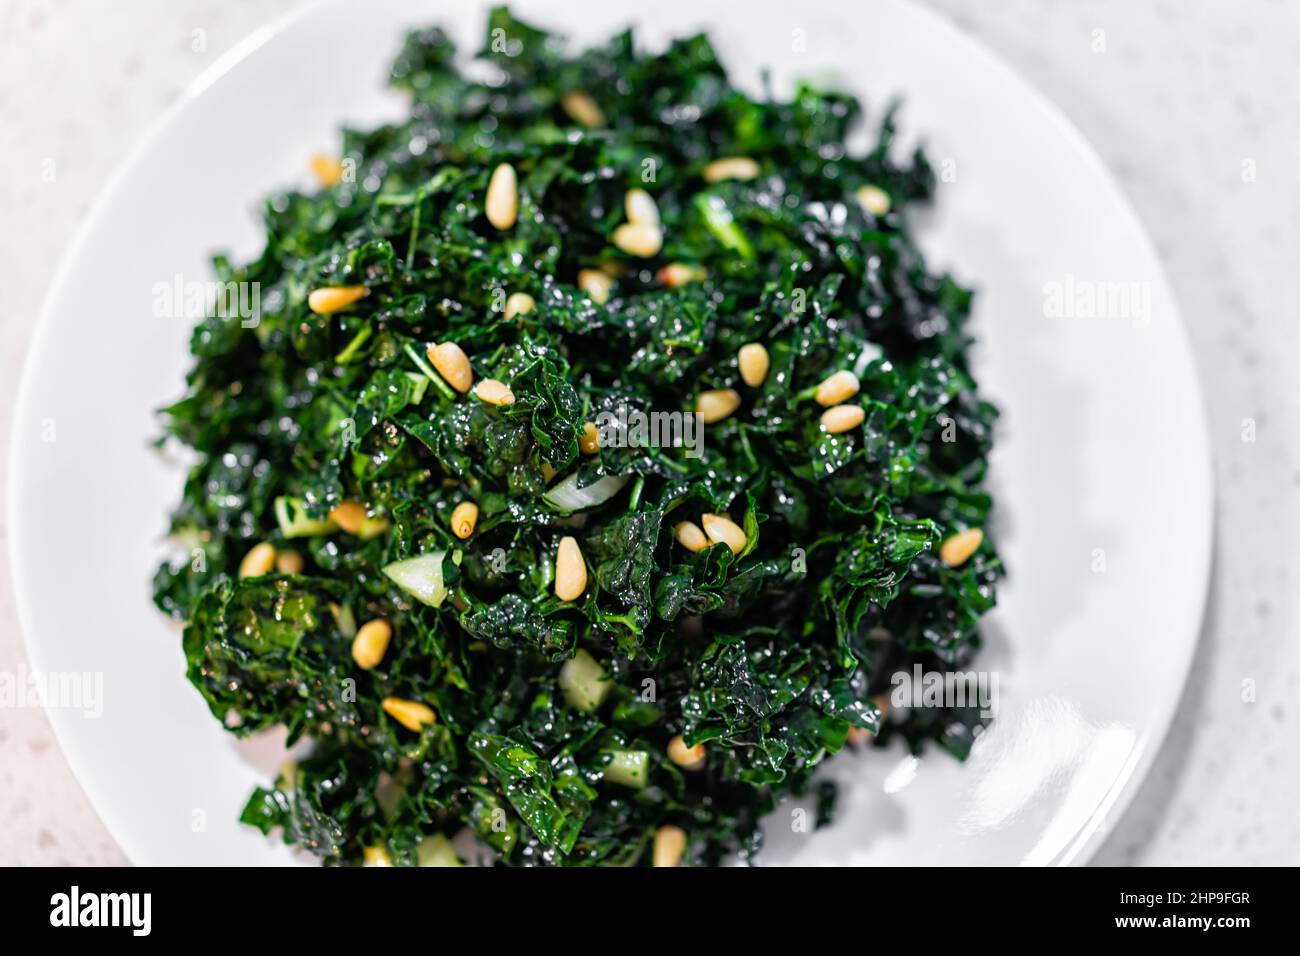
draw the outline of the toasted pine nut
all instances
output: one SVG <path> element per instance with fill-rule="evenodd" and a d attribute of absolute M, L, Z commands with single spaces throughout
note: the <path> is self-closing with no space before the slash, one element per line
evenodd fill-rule
<path fill-rule="evenodd" d="M 702 520 L 704 532 L 713 543 L 725 542 L 734 554 L 739 554 L 746 546 L 748 542 L 745 533 L 741 527 L 724 515 L 704 514 Z"/>
<path fill-rule="evenodd" d="M 857 427 L 865 420 L 865 411 L 861 406 L 846 404 L 835 406 L 826 410 L 821 416 L 820 421 L 822 428 L 831 434 L 839 434 Z"/>
<path fill-rule="evenodd" d="M 570 118 L 580 125 L 588 129 L 595 129 L 605 125 L 606 119 L 601 109 L 591 96 L 581 90 L 572 90 L 564 93 L 561 97 L 560 102 L 563 109 Z"/>
<path fill-rule="evenodd" d="M 363 670 L 373 669 L 382 661 L 391 640 L 392 628 L 387 620 L 382 618 L 369 621 L 361 626 L 354 637 L 351 649 L 352 656 L 356 664 Z"/>
<path fill-rule="evenodd" d="M 759 164 L 750 157 L 726 157 L 711 162 L 702 170 L 702 175 L 706 182 L 715 183 L 726 180 L 749 180 L 757 177 L 761 171 Z"/>
<path fill-rule="evenodd" d="M 392 867 L 392 862 L 391 857 L 386 848 L 379 846 L 372 846 L 363 848 L 363 865 L 366 867 Z"/>
<path fill-rule="evenodd" d="M 750 343 L 741 347 L 738 353 L 738 360 L 741 376 L 745 383 L 751 387 L 757 387 L 763 383 L 770 367 L 770 357 L 765 347 L 759 343 Z"/>
<path fill-rule="evenodd" d="M 681 521 L 674 526 L 674 538 L 689 551 L 693 553 L 698 552 L 709 546 L 710 542 L 704 532 L 695 523 L 688 521 Z"/>
<path fill-rule="evenodd" d="M 650 258 L 658 254 L 662 247 L 662 233 L 657 226 L 626 223 L 615 228 L 612 238 L 614 245 L 625 253 L 642 258 Z"/>
<path fill-rule="evenodd" d="M 474 394 L 481 400 L 492 405 L 509 405 L 515 403 L 515 397 L 512 391 L 503 383 L 494 379 L 483 379 L 478 382 L 474 389 Z"/>
<path fill-rule="evenodd" d="M 706 424 L 711 424 L 725 419 L 735 412 L 741 402 L 740 394 L 732 389 L 705 390 L 699 394 L 696 404 L 696 412 L 701 415 L 702 421 Z"/>
<path fill-rule="evenodd" d="M 534 309 L 536 304 L 534 299 L 529 293 L 517 292 L 510 295 L 506 300 L 504 310 L 504 319 L 509 320 L 521 315 L 529 315 Z"/>
<path fill-rule="evenodd" d="M 635 187 L 626 193 L 624 206 L 627 220 L 629 224 L 660 227 L 660 218 L 657 206 L 654 199 L 647 191 Z"/>
<path fill-rule="evenodd" d="M 433 710 L 423 703 L 395 697 L 385 697 L 382 702 L 382 707 L 384 711 L 404 726 L 413 731 L 418 732 L 425 726 L 435 722 L 436 716 Z"/>
<path fill-rule="evenodd" d="M 451 529 L 456 536 L 461 539 L 466 539 L 473 534 L 479 514 L 479 509 L 476 503 L 469 501 L 459 503 L 454 509 L 450 518 Z"/>
<path fill-rule="evenodd" d="M 277 553 L 275 564 L 277 572 L 284 574 L 301 574 L 304 568 L 304 561 L 301 554 L 293 550 L 288 550 Z"/>
<path fill-rule="evenodd" d="M 571 536 L 564 536 L 559 543 L 555 565 L 555 594 L 561 601 L 573 601 L 580 597 L 586 589 L 588 578 L 587 570 L 581 550 L 576 539 Z"/>
<path fill-rule="evenodd" d="M 877 218 L 885 216 L 891 210 L 891 201 L 889 195 L 882 189 L 873 185 L 864 185 L 855 192 L 855 197 L 865 210 Z"/>
<path fill-rule="evenodd" d="M 348 533 L 353 534 L 358 532 L 367 518 L 367 508 L 362 504 L 355 501 L 344 501 L 334 508 L 330 513 L 329 517 L 343 530 Z"/>
<path fill-rule="evenodd" d="M 426 354 L 436 370 L 455 390 L 463 394 L 468 391 L 473 382 L 473 374 L 469 359 L 463 350 L 456 343 L 447 341 L 428 347 Z"/>
<path fill-rule="evenodd" d="M 702 268 L 681 263 L 670 263 L 659 270 L 656 276 L 659 281 L 670 288 L 678 288 L 690 282 L 704 279 L 707 274 Z"/>
<path fill-rule="evenodd" d="M 962 530 L 949 537 L 941 544 L 939 554 L 943 563 L 949 567 L 957 567 L 963 564 L 978 550 L 983 540 L 983 533 L 980 528 Z"/>
<path fill-rule="evenodd" d="M 683 736 L 679 734 L 670 740 L 667 750 L 667 755 L 672 762 L 686 770 L 695 770 L 700 768 L 704 765 L 706 758 L 706 747 L 701 743 L 689 747 L 685 744 Z"/>
<path fill-rule="evenodd" d="M 275 565 L 276 553 L 274 546 L 268 542 L 261 542 L 249 550 L 241 561 L 238 574 L 240 578 L 260 577 L 271 572 Z"/>
<path fill-rule="evenodd" d="M 512 165 L 503 163 L 496 167 L 490 180 L 485 199 L 485 213 L 490 223 L 499 230 L 506 230 L 511 228 L 517 220 L 519 199 L 516 171 Z"/>
<path fill-rule="evenodd" d="M 859 380 L 853 372 L 846 370 L 842 370 L 831 375 L 818 385 L 814 399 L 820 404 L 827 407 L 843 403 L 857 394 L 860 388 Z"/>
<path fill-rule="evenodd" d="M 600 449 L 600 436 L 598 427 L 592 422 L 585 422 L 583 432 L 578 439 L 578 443 L 581 451 L 585 454 L 596 454 Z"/>
<path fill-rule="evenodd" d="M 337 312 L 347 308 L 368 294 L 368 289 L 361 285 L 350 286 L 330 287 L 313 290 L 308 297 L 308 305 L 311 311 L 321 315 Z"/>
<path fill-rule="evenodd" d="M 324 188 L 331 188 L 341 183 L 343 168 L 342 163 L 337 159 L 321 154 L 314 154 L 310 159 L 310 166 L 320 185 Z"/>
<path fill-rule="evenodd" d="M 585 269 L 579 271 L 577 279 L 579 288 L 598 304 L 603 304 L 609 300 L 612 284 L 612 278 L 598 269 Z"/>
<path fill-rule="evenodd" d="M 674 825 L 665 825 L 658 828 L 655 835 L 652 854 L 653 867 L 676 867 L 680 864 L 687 842 L 687 835 L 685 831 Z"/>

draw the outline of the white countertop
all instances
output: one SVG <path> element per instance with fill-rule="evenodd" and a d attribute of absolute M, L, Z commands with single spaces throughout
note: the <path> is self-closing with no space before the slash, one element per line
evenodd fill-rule
<path fill-rule="evenodd" d="M 1216 461 L 1217 535 L 1214 579 L 1205 625 L 1177 723 L 1128 813 L 1112 827 L 1096 862 L 1111 864 L 1300 864 L 1300 821 L 1292 808 L 1300 771 L 1300 608 L 1300 427 L 1300 393 L 1288 374 L 1300 366 L 1300 268 L 1300 122 L 1293 95 L 1300 82 L 1300 8 L 1264 0 L 1131 3 L 1124 0 L 1069 4 L 1032 0 L 925 0 L 997 51 L 1056 102 L 1093 143 L 1130 197 L 1157 245 L 1187 320 L 1202 379 Z M 0 456 L 7 468 L 14 385 L 33 323 L 59 258 L 105 179 L 184 86 L 247 33 L 299 4 L 293 0 L 130 0 L 109 5 L 86 0 L 0 2 L 0 394 Z M 0 708 L 0 864 L 105 864 L 126 862 L 67 768 L 40 709 Z M 15 616 L 3 517 L 0 513 L 0 673 L 16 674 L 27 666 Z M 1255 441 L 1242 440 L 1245 419 L 1254 420 Z"/>

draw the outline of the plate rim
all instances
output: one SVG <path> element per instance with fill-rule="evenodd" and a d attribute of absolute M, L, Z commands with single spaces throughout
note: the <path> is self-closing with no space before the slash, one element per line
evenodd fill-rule
<path fill-rule="evenodd" d="M 1194 482 L 1188 482 L 1188 489 L 1196 499 L 1197 551 L 1191 556 L 1198 596 L 1188 609 L 1188 635 L 1177 670 L 1176 691 L 1172 705 L 1154 722 L 1142 744 L 1113 781 L 1105 796 L 1052 864 L 1060 866 L 1086 865 L 1106 841 L 1106 822 L 1113 816 L 1117 823 L 1129 809 L 1164 746 L 1187 689 L 1187 681 L 1200 644 L 1205 637 L 1206 615 L 1211 589 L 1216 537 L 1214 461 L 1204 388 L 1183 312 L 1163 261 L 1140 214 L 1097 149 L 1060 106 L 997 51 L 941 13 L 915 0 L 892 0 L 913 9 L 935 29 L 966 44 L 992 69 L 1014 78 L 1080 156 L 1110 186 L 1119 202 L 1121 212 L 1136 226 L 1137 242 L 1155 266 L 1154 279 L 1170 302 L 1172 339 L 1187 366 L 1196 426 L 1192 455 L 1202 460 Z"/>
<path fill-rule="evenodd" d="M 1162 749 L 1186 691 L 1188 676 L 1205 631 L 1216 537 L 1214 460 L 1200 370 L 1178 298 L 1142 218 L 1101 155 L 1061 107 L 998 52 L 940 12 L 913 0 L 884 0 L 925 21 L 928 29 L 942 33 L 1021 88 L 1078 156 L 1111 188 L 1119 204 L 1117 211 L 1135 225 L 1136 241 L 1155 266 L 1153 277 L 1170 303 L 1172 341 L 1188 370 L 1194 408 L 1194 447 L 1189 454 L 1203 462 L 1186 488 L 1195 502 L 1195 552 L 1188 556 L 1199 596 L 1184 609 L 1189 636 L 1183 643 L 1173 704 L 1162 710 L 1088 819 L 1078 829 L 1051 865 L 1082 865 L 1105 843 L 1104 822 L 1112 816 L 1117 820 L 1128 810 Z M 158 115 L 108 176 L 68 243 L 46 291 L 21 363 L 12 416 L 6 518 L 10 530 L 8 547 L 18 627 L 28 662 L 38 673 L 43 652 L 30 624 L 34 616 L 31 583 L 20 560 L 29 531 L 20 515 L 17 488 L 25 448 L 31 444 L 31 408 L 34 397 L 37 355 L 43 353 L 54 322 L 53 315 L 73 275 L 73 266 L 115 196 L 143 158 L 182 115 L 197 105 L 204 93 L 274 37 L 340 0 L 312 0 L 277 16 L 238 40 L 186 86 L 177 100 Z M 107 807 L 83 773 L 82 749 L 62 712 L 42 705 L 65 761 L 90 806 L 133 865 L 143 857 L 131 836 L 132 827 L 115 808 Z"/>

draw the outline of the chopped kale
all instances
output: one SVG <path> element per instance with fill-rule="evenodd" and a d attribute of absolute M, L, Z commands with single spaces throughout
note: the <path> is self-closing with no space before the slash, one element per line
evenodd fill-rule
<path fill-rule="evenodd" d="M 969 708 L 881 712 L 892 674 L 902 669 L 952 670 L 969 664 L 1002 567 L 987 537 L 959 562 L 944 561 L 939 546 L 959 531 L 984 527 L 991 503 L 983 485 L 996 410 L 978 395 L 967 365 L 969 290 L 927 268 L 909 232 L 908 208 L 931 201 L 936 180 L 922 153 L 895 159 L 892 108 L 862 156 L 845 146 L 864 113 L 854 97 L 802 84 L 787 102 L 735 90 L 705 36 L 680 39 L 658 54 L 636 49 L 630 31 L 584 53 L 495 9 L 476 70 L 461 73 L 448 38 L 436 28 L 410 34 L 390 78 L 411 100 L 407 120 L 372 130 L 348 130 L 319 191 L 279 193 L 265 204 L 266 249 L 252 262 L 215 261 L 221 281 L 258 284 L 261 308 L 255 324 L 214 313 L 194 330 L 188 392 L 162 413 L 167 434 L 197 453 L 170 530 L 186 552 L 155 575 L 156 604 L 183 622 L 188 674 L 218 719 L 240 736 L 282 723 L 312 753 L 250 799 L 242 819 L 336 864 L 456 862 L 445 841 L 468 829 L 490 859 L 505 865 L 650 864 L 662 827 L 686 833 L 683 863 L 710 864 L 759 851 L 761 818 L 784 794 L 816 794 L 818 827 L 829 823 L 834 789 L 810 776 L 853 738 L 967 752 L 980 721 Z M 730 414 L 653 442 L 606 424 L 693 410 L 711 392 Z M 845 370 L 855 379 L 844 431 L 826 426 L 817 385 Z M 586 578 L 576 599 L 557 597 L 556 551 L 567 536 L 578 543 Z M 503 229 L 488 216 L 490 182 L 504 163 L 516 174 L 514 219 Z M 433 345 L 454 342 L 468 359 L 476 390 L 462 390 Z M 477 389 L 490 378 L 510 391 L 506 404 Z M 275 548 L 275 568 L 248 555 L 262 541 Z M 335 309 L 312 292 L 327 289 L 356 300 Z"/>

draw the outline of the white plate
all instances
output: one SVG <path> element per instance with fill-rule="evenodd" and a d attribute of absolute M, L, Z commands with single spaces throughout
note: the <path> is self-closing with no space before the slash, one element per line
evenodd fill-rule
<path fill-rule="evenodd" d="M 782 808 L 768 823 L 768 863 L 1068 863 L 1086 859 L 1145 773 L 1173 715 L 1197 634 L 1209 564 L 1211 488 L 1201 402 L 1180 318 L 1153 251 L 1128 204 L 1084 141 L 1053 108 L 1004 65 L 944 21 L 907 3 L 749 3 L 739 17 L 697 2 L 615 3 L 583 6 L 548 1 L 522 3 L 518 12 L 591 41 L 628 22 L 648 21 L 643 37 L 653 43 L 699 26 L 710 29 L 736 79 L 755 86 L 760 66 L 772 66 L 779 90 L 793 76 L 834 72 L 878 113 L 887 96 L 905 94 L 904 128 L 922 134 L 943 182 L 938 213 L 925 231 L 933 261 L 977 286 L 977 371 L 1004 413 L 993 463 L 1002 547 L 1010 570 L 979 666 L 999 674 L 999 716 L 964 766 L 937 752 L 915 763 L 898 749 L 833 760 L 827 772 L 846 783 L 837 824 L 814 834 L 795 832 L 793 808 Z M 151 411 L 180 392 L 190 323 L 153 317 L 154 285 L 174 278 L 206 279 L 210 250 L 258 251 L 257 200 L 278 185 L 303 180 L 307 155 L 332 146 L 339 123 L 367 124 L 401 113 L 381 84 L 404 27 L 440 22 L 470 49 L 483 33 L 481 7 L 387 0 L 365 7 L 329 2 L 249 39 L 211 71 L 114 178 L 61 267 L 26 366 L 15 425 L 11 522 L 18 603 L 33 665 L 38 672 L 103 674 L 102 716 L 55 706 L 50 715 L 73 768 L 111 831 L 135 863 L 229 864 L 290 860 L 292 855 L 235 821 L 249 790 L 275 765 L 275 744 L 238 744 L 220 729 L 185 678 L 178 634 L 150 605 L 148 592 L 167 512 L 180 493 L 181 475 L 148 449 L 157 427 Z M 1074 297 L 1102 283 L 1139 283 L 1129 315 L 1113 299 L 1096 315 L 1049 315 L 1052 282 Z"/>

